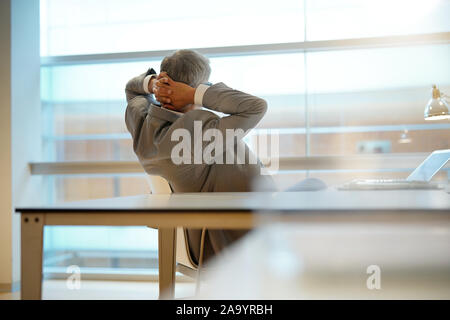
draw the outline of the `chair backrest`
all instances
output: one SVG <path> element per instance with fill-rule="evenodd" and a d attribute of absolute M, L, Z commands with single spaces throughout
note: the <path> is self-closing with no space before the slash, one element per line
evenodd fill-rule
<path fill-rule="evenodd" d="M 196 269 L 197 267 L 193 262 L 190 256 L 189 251 L 188 243 L 185 234 L 185 230 L 181 227 L 177 227 L 177 239 L 176 262 L 186 266 L 192 269 Z M 171 194 L 172 192 L 169 183 L 163 178 L 159 176 L 153 175 L 147 175 L 147 180 L 151 190 L 152 194 Z"/>
<path fill-rule="evenodd" d="M 163 178 L 159 176 L 151 175 L 147 175 L 147 180 L 151 190 L 152 194 L 171 194 L 172 192 L 169 183 Z"/>

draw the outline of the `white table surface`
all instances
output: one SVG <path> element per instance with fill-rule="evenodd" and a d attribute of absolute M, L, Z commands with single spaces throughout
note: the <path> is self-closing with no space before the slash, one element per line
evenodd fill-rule
<path fill-rule="evenodd" d="M 275 224 L 255 231 L 206 265 L 201 289 L 198 298 L 203 299 L 450 299 L 450 220 L 443 222 L 389 224 L 383 223 L 309 224 L 305 225 Z M 367 267 L 377 265 L 380 272 L 380 289 L 368 289 L 367 280 L 373 271 L 367 272 Z"/>
<path fill-rule="evenodd" d="M 90 211 L 101 212 L 128 211 L 132 212 L 147 211 L 206 211 L 210 210 L 239 211 L 281 211 L 286 212 L 293 211 L 297 212 L 334 211 L 416 211 L 423 210 L 441 212 L 450 211 L 450 195 L 443 190 L 406 190 L 384 191 L 342 191 L 331 188 L 322 191 L 308 192 L 244 193 L 191 193 L 164 195 L 144 195 L 72 202 L 45 206 L 39 205 L 18 206 L 16 212 L 43 212 L 48 213 L 57 212 Z"/>

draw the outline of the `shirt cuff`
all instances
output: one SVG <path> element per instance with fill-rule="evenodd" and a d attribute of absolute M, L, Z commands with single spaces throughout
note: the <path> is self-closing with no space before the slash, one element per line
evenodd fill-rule
<path fill-rule="evenodd" d="M 203 97 L 206 91 L 210 86 L 205 84 L 200 84 L 196 89 L 194 97 L 194 104 L 196 105 L 203 106 Z"/>
<path fill-rule="evenodd" d="M 148 89 L 148 85 L 152 77 L 156 77 L 155 76 L 154 74 L 150 75 L 149 75 L 144 78 L 143 85 L 144 92 L 147 94 L 151 94 L 151 93 Z"/>

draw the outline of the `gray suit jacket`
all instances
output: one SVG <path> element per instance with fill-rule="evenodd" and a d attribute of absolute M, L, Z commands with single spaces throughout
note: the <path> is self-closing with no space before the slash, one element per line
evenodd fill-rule
<path fill-rule="evenodd" d="M 180 142 L 171 140 L 171 136 L 174 130 L 181 128 L 187 129 L 194 138 L 194 121 L 201 121 L 203 133 L 212 128 L 219 130 L 225 139 L 227 129 L 242 129 L 246 131 L 256 126 L 267 110 L 267 104 L 265 100 L 230 88 L 222 83 L 216 84 L 207 89 L 203 97 L 203 107 L 229 115 L 221 117 L 208 110 L 193 110 L 181 115 L 175 114 L 156 105 L 151 95 L 147 95 L 143 89 L 144 74 L 130 80 L 126 86 L 126 95 L 128 104 L 125 117 L 127 127 L 132 136 L 134 151 L 144 169 L 148 174 L 161 176 L 167 180 L 174 192 L 242 192 L 258 190 L 275 190 L 274 184 L 271 178 L 260 174 L 261 163 L 249 164 L 248 159 L 250 151 L 243 141 L 235 139 L 235 152 L 238 144 L 244 144 L 246 158 L 244 164 L 239 164 L 235 158 L 234 164 L 173 164 L 171 157 L 172 148 Z M 213 251 L 217 252 L 238 237 L 233 233 L 208 230 Z M 199 235 L 190 232 L 189 242 L 193 251 L 198 247 Z M 206 259 L 208 256 L 208 243 L 205 249 Z M 211 142 L 205 141 L 202 149 Z"/>

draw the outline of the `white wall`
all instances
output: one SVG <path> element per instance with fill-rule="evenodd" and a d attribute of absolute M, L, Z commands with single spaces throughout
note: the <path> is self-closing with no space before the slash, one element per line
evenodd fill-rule
<path fill-rule="evenodd" d="M 0 37 L 2 44 L 0 47 L 0 140 L 0 235 L 0 289 L 7 289 L 12 281 L 12 232 L 11 228 L 12 224 L 12 196 L 11 181 L 12 177 L 11 162 L 11 102 L 10 63 L 11 59 L 10 44 L 10 0 L 6 1 L 0 1 Z"/>
<path fill-rule="evenodd" d="M 41 202 L 45 197 L 41 192 L 41 178 L 31 178 L 28 163 L 40 159 L 41 146 L 40 123 L 40 62 L 39 39 L 39 0 L 2 0 L 0 5 L 1 19 L 1 59 L 0 106 L 1 130 L 0 145 L 0 170 L 1 174 L 0 189 L 0 289 L 16 284 L 20 279 L 20 217 L 13 212 L 15 206 Z"/>

